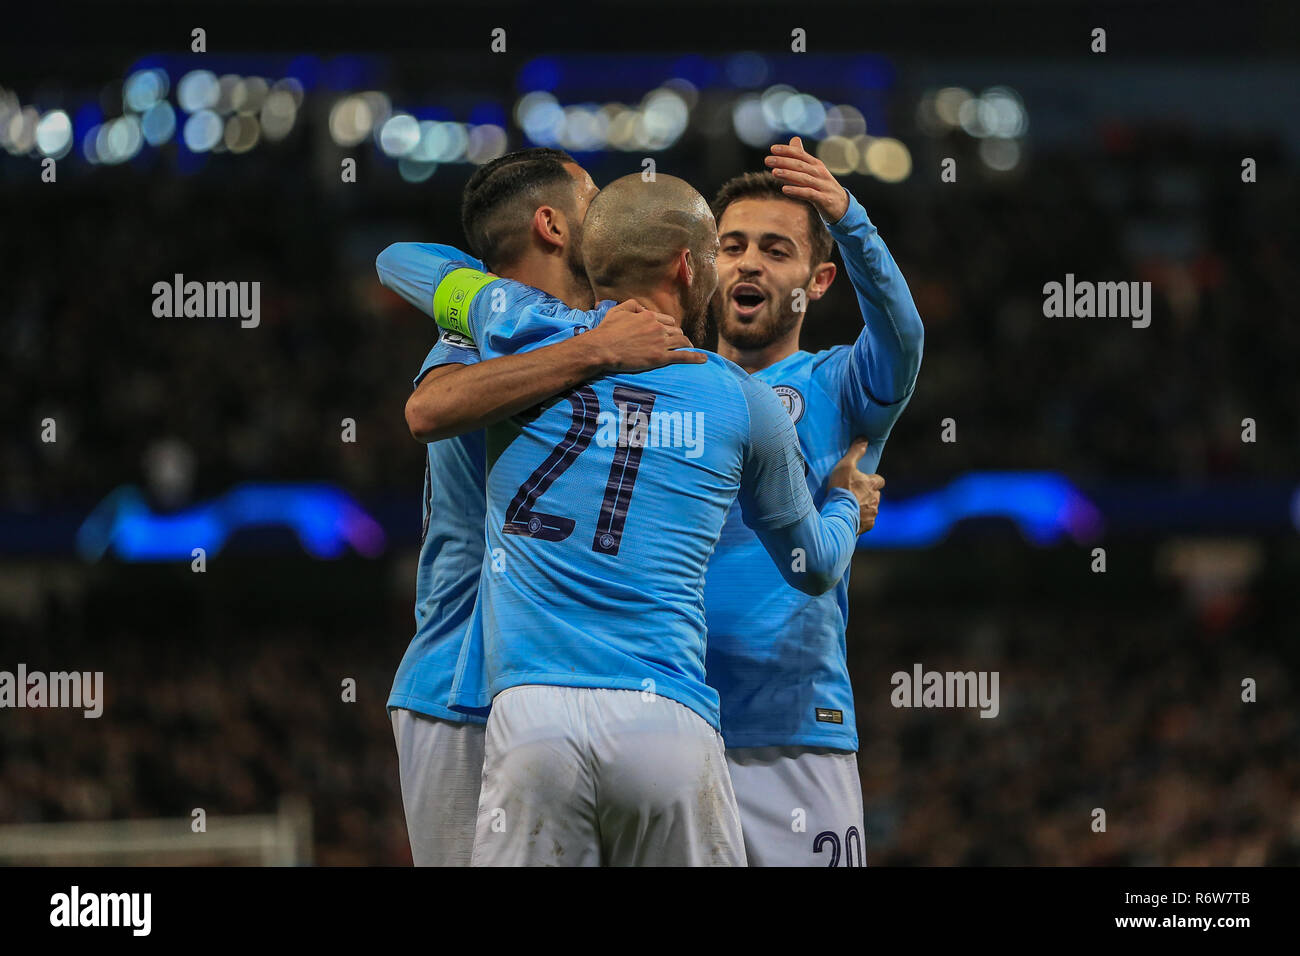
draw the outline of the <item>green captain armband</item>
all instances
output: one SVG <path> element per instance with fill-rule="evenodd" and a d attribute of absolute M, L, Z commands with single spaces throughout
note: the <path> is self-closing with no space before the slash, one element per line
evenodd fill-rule
<path fill-rule="evenodd" d="M 477 294 L 486 286 L 498 278 L 472 268 L 458 268 L 449 273 L 436 287 L 433 300 L 433 316 L 437 324 L 442 328 L 459 333 L 473 341 L 473 334 L 469 320 L 469 310 Z"/>

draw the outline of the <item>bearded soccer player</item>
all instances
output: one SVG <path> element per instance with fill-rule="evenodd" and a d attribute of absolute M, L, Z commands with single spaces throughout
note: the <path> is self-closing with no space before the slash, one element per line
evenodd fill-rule
<path fill-rule="evenodd" d="M 447 705 L 455 665 L 476 595 L 484 550 L 484 426 L 597 375 L 705 360 L 700 354 L 679 350 L 690 344 L 670 317 L 625 304 L 611 310 L 602 325 L 587 335 L 534 351 L 482 361 L 471 340 L 444 331 L 421 365 L 405 414 L 413 437 L 427 444 L 423 510 L 424 525 L 416 580 L 416 633 L 396 673 L 388 703 L 398 751 L 401 789 L 413 860 L 416 865 L 469 865 L 473 842 L 484 752 L 484 719 L 454 712 Z M 473 249 L 499 273 L 547 292 L 571 306 L 591 307 L 593 294 L 582 268 L 580 238 L 587 207 L 597 190 L 587 173 L 566 154 L 552 149 L 528 149 L 504 156 L 478 169 L 464 188 L 462 224 Z M 429 267 L 435 246 L 400 242 L 384 250 L 376 262 L 381 282 L 427 314 L 433 315 L 435 279 Z"/>
<path fill-rule="evenodd" d="M 774 146 L 765 161 L 771 173 L 747 173 L 724 184 L 712 205 L 719 227 L 718 290 L 714 303 L 718 352 L 776 390 L 795 425 L 815 502 L 823 500 L 829 471 L 858 438 L 869 443 L 859 468 L 875 472 L 891 429 L 911 397 L 920 365 L 924 331 L 905 279 L 864 209 L 797 138 Z M 846 654 L 849 570 L 827 594 L 808 595 L 786 585 L 733 507 L 708 567 L 706 582 L 707 676 L 721 700 L 721 724 L 750 865 L 863 865 L 863 807 L 856 755 L 858 740 Z M 812 354 L 798 348 L 807 307 L 823 297 L 838 271 L 830 259 L 833 240 L 838 246 L 865 324 L 855 343 Z"/>

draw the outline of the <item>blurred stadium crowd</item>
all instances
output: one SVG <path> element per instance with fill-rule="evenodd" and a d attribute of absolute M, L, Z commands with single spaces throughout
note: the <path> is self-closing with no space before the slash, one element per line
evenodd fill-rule
<path fill-rule="evenodd" d="M 267 167 L 230 178 L 150 179 L 126 167 L 59 188 L 57 196 L 10 182 L 4 188 L 13 222 L 33 225 L 0 233 L 0 256 L 10 277 L 0 310 L 0 399 L 25 428 L 9 430 L 0 452 L 0 507 L 24 510 L 95 500 L 121 482 L 143 482 L 154 445 L 168 438 L 204 494 L 253 477 L 336 479 L 362 495 L 408 487 L 420 453 L 403 433 L 401 405 L 431 337 L 429 322 L 377 286 L 372 259 L 392 239 L 460 241 L 454 175 L 353 201 L 296 174 L 292 161 L 253 154 L 237 162 Z M 1138 476 L 1184 480 L 1297 473 L 1300 415 L 1294 384 L 1300 332 L 1288 286 L 1298 255 L 1295 182 L 1242 186 L 1235 151 L 1136 132 L 1105 156 L 1037 156 L 1014 182 L 991 189 L 934 191 L 847 176 L 904 269 L 928 329 L 924 373 L 911 406 L 893 435 L 883 467 L 910 480 L 938 479 L 970 468 L 1056 469 L 1076 478 Z M 1122 319 L 1044 318 L 1042 285 L 1070 274 L 1095 280 L 1136 279 L 1153 282 L 1153 324 L 1136 330 Z M 189 279 L 261 281 L 262 319 L 256 330 L 222 319 L 154 319 L 152 285 L 178 273 Z M 852 340 L 860 319 L 844 277 L 810 312 L 805 346 L 814 349 Z M 710 194 L 728 173 L 688 159 L 681 166 L 660 160 Z M 627 161 L 596 156 L 589 162 L 598 180 L 626 172 Z M 1255 417 L 1262 438 L 1255 446 L 1241 443 L 1241 419 Z M 939 443 L 939 420 L 952 416 L 959 423 L 956 444 Z M 58 422 L 59 442 L 42 443 L 39 422 L 48 416 Z M 337 439 L 345 416 L 357 421 L 357 444 Z"/>
<path fill-rule="evenodd" d="M 1004 544 L 990 556 L 988 543 L 970 539 L 900 560 L 881 554 L 860 554 L 848 636 L 862 745 L 861 755 L 870 865 L 1297 865 L 1300 861 L 1300 725 L 1294 708 L 1296 653 L 1273 640 L 1300 625 L 1284 573 L 1260 583 L 1228 614 L 1197 614 L 1172 588 L 1141 573 L 1108 583 Z M 33 668 L 63 661 L 105 672 L 105 716 L 87 721 L 76 711 L 11 711 L 5 717 L 0 823 L 188 816 L 196 806 L 215 814 L 271 813 L 284 794 L 308 797 L 315 822 L 315 859 L 318 864 L 409 864 L 390 727 L 382 710 L 393 668 L 405 645 L 406 608 L 400 582 L 357 560 L 331 567 L 326 579 L 301 567 L 261 566 L 197 586 L 185 572 L 159 570 L 143 581 L 107 574 L 77 602 L 51 597 L 35 618 L 3 621 L 13 650 Z M 895 709 L 890 675 L 916 662 L 932 670 L 999 670 L 1000 714 L 986 721 L 974 710 Z M 988 597 L 997 574 L 1015 574 L 1023 593 L 1015 601 Z M 164 611 L 188 609 L 194 625 L 182 633 L 159 625 Z M 962 581 L 966 593 L 935 602 L 939 581 Z M 1241 704 L 1240 678 L 1258 681 L 1259 703 Z M 258 574 L 277 581 L 279 597 L 259 596 Z M 341 678 L 357 681 L 357 703 L 342 703 Z M 1092 832 L 1093 810 L 1106 810 L 1106 832 Z"/>
<path fill-rule="evenodd" d="M 141 483 L 158 442 L 177 444 L 201 494 L 253 477 L 338 480 L 361 495 L 407 488 L 420 454 L 403 432 L 402 403 L 431 336 L 428 322 L 379 288 L 372 259 L 391 238 L 460 241 L 454 182 L 408 186 L 401 201 L 380 209 L 341 208 L 283 170 L 265 182 L 145 181 L 128 170 L 109 170 L 117 189 L 77 182 L 55 198 L 7 185 L 12 221 L 44 225 L 39 241 L 22 227 L 0 233 L 0 256 L 10 277 L 0 314 L 0 400 L 26 428 L 10 429 L 0 452 L 0 507 L 34 511 L 66 501 L 92 502 L 120 483 Z M 1129 475 L 1184 480 L 1296 473 L 1300 417 L 1294 379 L 1300 334 L 1286 290 L 1297 260 L 1295 186 L 1242 187 L 1231 155 L 1171 150 L 1170 143 L 1147 136 L 1101 166 L 1071 157 L 1039 157 L 1015 187 L 980 193 L 916 193 L 848 176 L 903 267 L 927 326 L 926 366 L 914 400 L 893 436 L 883 467 L 913 480 L 938 479 L 969 468 L 1044 468 L 1080 478 Z M 1152 328 L 1132 329 L 1123 319 L 1044 319 L 1041 286 L 1068 273 L 1097 279 L 1135 277 L 1154 282 Z M 152 319 L 152 285 L 179 272 L 189 278 L 261 282 L 261 327 L 242 330 L 233 319 Z M 859 319 L 848 283 L 842 278 L 810 312 L 806 348 L 853 340 Z M 959 422 L 957 445 L 939 444 L 939 422 L 950 415 Z M 1240 422 L 1255 417 L 1265 441 L 1243 446 Z M 39 422 L 48 416 L 59 422 L 60 442 L 40 442 Z M 338 440 L 342 418 L 356 419 L 359 440 L 352 446 Z M 689 176 L 708 194 L 721 177 L 705 171 Z"/>
<path fill-rule="evenodd" d="M 1253 592 L 1230 622 L 1216 622 L 1179 603 L 1177 594 L 1155 587 L 1145 599 L 1092 601 L 1055 593 L 1052 602 L 1030 598 L 1014 608 L 975 604 L 927 610 L 887 600 L 879 613 L 870 604 L 855 606 L 849 637 L 862 746 L 859 758 L 867 816 L 869 862 L 893 865 L 1296 866 L 1300 861 L 1300 761 L 1296 756 L 1300 725 L 1291 701 L 1298 664 L 1293 653 L 1277 651 L 1276 637 L 1297 621 L 1284 593 Z M 909 670 L 912 660 L 938 671 L 973 669 L 975 661 L 997 661 L 1003 709 L 996 719 L 982 720 L 972 711 L 894 709 L 885 693 L 888 672 Z M 1242 704 L 1240 680 L 1249 675 L 1268 689 L 1257 704 Z M 1026 570 L 1026 582 L 1045 591 L 1059 591 L 1049 577 Z M 1093 831 L 1097 808 L 1105 810 L 1105 832 Z"/>

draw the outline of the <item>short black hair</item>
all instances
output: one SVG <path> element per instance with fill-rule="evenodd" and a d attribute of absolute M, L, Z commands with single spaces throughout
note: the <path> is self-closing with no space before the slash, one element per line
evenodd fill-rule
<path fill-rule="evenodd" d="M 461 212 L 462 225 L 470 250 L 490 269 L 509 266 L 523 254 L 527 240 L 524 226 L 539 204 L 547 204 L 570 208 L 575 197 L 574 182 L 564 164 L 575 162 L 565 151 L 543 147 L 533 147 L 506 154 L 480 167 L 472 175 L 463 190 Z M 565 190 L 557 189 L 561 184 L 570 188 Z"/>
<path fill-rule="evenodd" d="M 784 184 L 770 172 L 749 172 L 734 177 L 723 184 L 710 206 L 720 226 L 724 210 L 734 202 L 745 199 L 778 199 L 803 205 L 807 209 L 808 221 L 808 230 L 811 246 L 811 265 L 815 266 L 830 259 L 833 246 L 833 241 L 827 228 L 816 209 L 809 203 L 785 194 L 782 189 Z"/>

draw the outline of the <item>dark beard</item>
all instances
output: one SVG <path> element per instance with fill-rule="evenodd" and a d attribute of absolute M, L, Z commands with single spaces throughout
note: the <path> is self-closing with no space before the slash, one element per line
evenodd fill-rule
<path fill-rule="evenodd" d="M 688 314 L 684 316 L 682 323 L 683 332 L 690 340 L 694 347 L 716 352 L 718 338 L 716 321 L 713 312 L 713 308 L 711 299 L 709 304 L 695 314 Z"/>
<path fill-rule="evenodd" d="M 728 323 L 724 316 L 722 305 L 718 305 L 709 310 L 714 313 L 714 325 L 719 338 L 726 341 L 729 346 L 740 351 L 754 351 L 762 349 L 787 336 L 798 325 L 799 315 L 792 310 L 780 312 L 775 318 L 765 319 L 757 323 L 743 324 L 733 321 Z"/>

